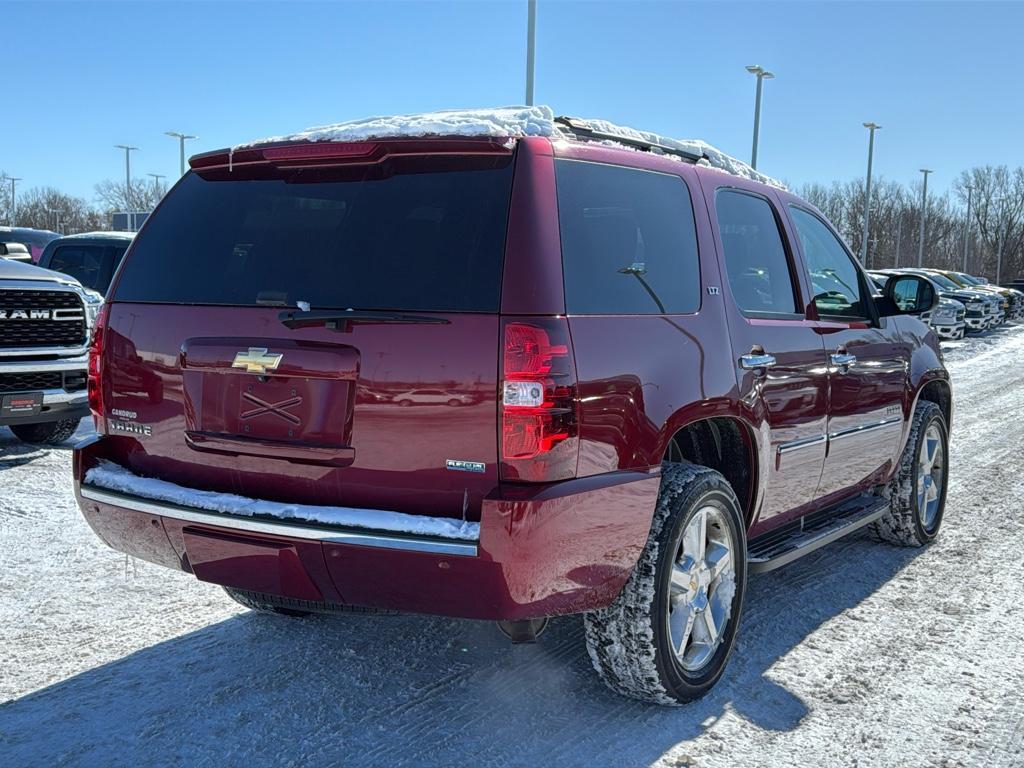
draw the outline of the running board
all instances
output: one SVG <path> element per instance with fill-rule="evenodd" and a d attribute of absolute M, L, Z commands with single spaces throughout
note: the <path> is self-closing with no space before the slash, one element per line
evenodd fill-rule
<path fill-rule="evenodd" d="M 837 507 L 805 516 L 776 530 L 757 537 L 748 543 L 748 568 L 750 573 L 763 573 L 783 566 L 811 552 L 878 520 L 887 510 L 889 502 L 874 495 L 861 495 Z"/>

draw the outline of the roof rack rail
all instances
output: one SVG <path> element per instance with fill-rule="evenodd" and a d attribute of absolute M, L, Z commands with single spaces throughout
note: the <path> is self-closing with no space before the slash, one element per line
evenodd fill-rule
<path fill-rule="evenodd" d="M 610 141 L 653 153 L 673 155 L 693 163 L 705 158 L 704 154 L 689 151 L 638 138 L 623 136 L 594 129 L 587 120 L 568 116 L 558 116 L 553 119 L 555 123 L 566 128 L 576 138 L 586 141 Z"/>

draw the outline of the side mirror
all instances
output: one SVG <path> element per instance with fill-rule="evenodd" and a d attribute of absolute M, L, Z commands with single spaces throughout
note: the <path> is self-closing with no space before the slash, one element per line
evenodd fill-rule
<path fill-rule="evenodd" d="M 31 263 L 32 259 L 30 250 L 27 246 L 21 243 L 13 242 L 0 243 L 0 256 L 11 260 Z"/>
<path fill-rule="evenodd" d="M 889 316 L 902 314 L 917 315 L 931 311 L 939 302 L 939 297 L 931 282 L 925 278 L 917 275 L 904 274 L 891 277 L 887 282 L 883 290 L 883 299 L 879 304 L 880 315 Z"/>

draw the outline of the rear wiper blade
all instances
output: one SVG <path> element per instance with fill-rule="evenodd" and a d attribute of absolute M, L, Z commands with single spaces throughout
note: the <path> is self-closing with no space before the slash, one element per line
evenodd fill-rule
<path fill-rule="evenodd" d="M 320 326 L 337 331 L 348 332 L 353 324 L 450 324 L 448 319 L 430 316 L 383 311 L 349 310 L 315 310 L 309 311 L 289 310 L 279 313 L 278 318 L 283 325 L 291 329 Z"/>

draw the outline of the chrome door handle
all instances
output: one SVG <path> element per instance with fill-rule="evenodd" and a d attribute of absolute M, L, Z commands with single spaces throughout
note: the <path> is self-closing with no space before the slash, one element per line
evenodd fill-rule
<path fill-rule="evenodd" d="M 833 353 L 830 357 L 832 365 L 845 371 L 856 363 L 857 359 L 855 355 L 844 353 Z"/>
<path fill-rule="evenodd" d="M 773 367 L 776 363 L 776 359 L 773 355 L 763 353 L 757 354 L 751 353 L 742 356 L 739 360 L 740 367 L 746 370 L 750 370 L 765 369 Z"/>

